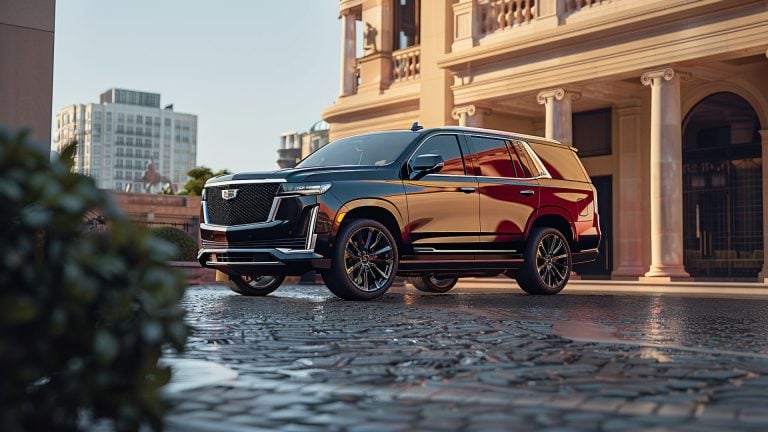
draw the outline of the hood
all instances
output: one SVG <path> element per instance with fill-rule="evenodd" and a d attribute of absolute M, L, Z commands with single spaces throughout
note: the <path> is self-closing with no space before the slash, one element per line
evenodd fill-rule
<path fill-rule="evenodd" d="M 351 166 L 337 166 L 331 167 L 290 168 L 270 171 L 261 171 L 240 173 L 217 177 L 208 180 L 206 183 L 247 180 L 266 180 L 270 179 L 283 180 L 290 182 L 321 181 L 364 179 L 378 178 L 387 167 Z"/>

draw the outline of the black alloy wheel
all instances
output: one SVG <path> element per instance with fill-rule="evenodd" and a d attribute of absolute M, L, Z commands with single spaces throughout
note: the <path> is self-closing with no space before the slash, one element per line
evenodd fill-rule
<path fill-rule="evenodd" d="M 286 276 L 257 275 L 242 276 L 231 275 L 230 278 L 229 288 L 236 293 L 247 296 L 265 296 L 275 291 L 283 282 Z"/>
<path fill-rule="evenodd" d="M 369 300 L 379 297 L 388 290 L 395 278 L 398 265 L 398 252 L 397 243 L 387 228 L 376 220 L 358 219 L 350 222 L 342 228 L 337 237 L 337 245 L 334 251 L 332 263 L 330 269 L 321 273 L 324 282 L 333 293 L 341 298 L 351 300 Z"/>
<path fill-rule="evenodd" d="M 570 276 L 572 264 L 572 256 L 568 242 L 561 232 L 554 228 L 540 227 L 533 230 L 525 251 L 525 260 L 523 266 L 517 273 L 517 281 L 520 287 L 529 294 L 550 295 L 559 293 L 566 285 Z"/>
<path fill-rule="evenodd" d="M 434 293 L 444 293 L 450 291 L 455 286 L 459 278 L 451 277 L 444 278 L 438 277 L 434 274 L 427 274 L 421 276 L 408 278 L 415 288 L 423 292 Z"/>

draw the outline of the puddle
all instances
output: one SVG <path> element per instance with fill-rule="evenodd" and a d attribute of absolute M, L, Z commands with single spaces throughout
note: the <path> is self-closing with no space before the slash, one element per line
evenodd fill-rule
<path fill-rule="evenodd" d="M 617 328 L 611 326 L 586 322 L 572 321 L 555 321 L 553 327 L 553 332 L 559 336 L 576 341 L 591 342 L 623 342 L 618 336 Z"/>
<path fill-rule="evenodd" d="M 163 392 L 174 393 L 217 384 L 224 382 L 235 380 L 239 374 L 236 371 L 216 363 L 200 360 L 168 358 L 162 358 L 159 363 L 163 366 L 170 366 L 172 370 L 172 376 L 170 382 L 163 388 Z"/>

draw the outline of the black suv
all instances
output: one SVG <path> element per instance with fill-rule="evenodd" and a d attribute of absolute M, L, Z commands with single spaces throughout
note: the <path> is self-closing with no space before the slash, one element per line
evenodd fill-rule
<path fill-rule="evenodd" d="M 236 174 L 210 179 L 203 190 L 200 264 L 229 274 L 232 289 L 240 294 L 260 296 L 273 292 L 288 275 L 300 275 L 316 269 L 332 292 L 343 299 L 371 300 L 385 293 L 397 275 L 407 276 L 418 290 L 441 293 L 450 290 L 460 277 L 506 275 L 516 279 L 521 288 L 530 294 L 556 294 L 569 280 L 572 264 L 595 260 L 600 237 L 595 190 L 574 149 L 549 139 L 499 131 L 457 127 L 422 129 L 416 125 L 409 131 L 391 131 L 353 136 L 335 141 L 309 155 L 293 169 Z"/>

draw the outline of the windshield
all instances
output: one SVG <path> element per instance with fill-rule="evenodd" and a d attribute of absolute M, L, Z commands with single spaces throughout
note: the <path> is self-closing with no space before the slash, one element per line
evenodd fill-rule
<path fill-rule="evenodd" d="M 298 164 L 296 168 L 320 167 L 350 165 L 369 166 L 383 166 L 393 162 L 417 136 L 412 132 L 404 131 L 376 133 L 354 136 L 335 141 L 317 150 Z"/>

